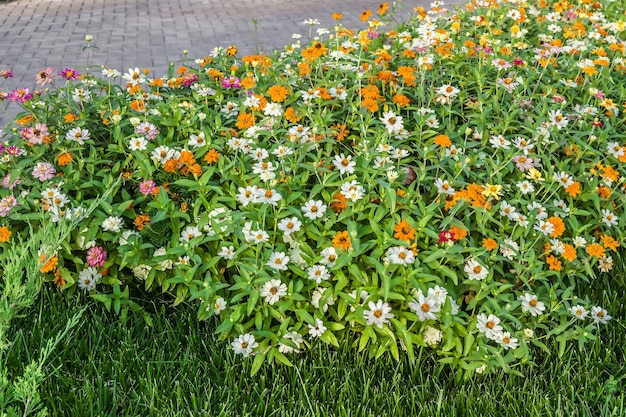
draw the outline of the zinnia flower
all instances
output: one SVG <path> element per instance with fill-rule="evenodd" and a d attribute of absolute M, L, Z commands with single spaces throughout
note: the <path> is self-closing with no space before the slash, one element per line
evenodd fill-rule
<path fill-rule="evenodd" d="M 103 267 L 104 264 L 107 257 L 107 253 L 103 247 L 98 246 L 94 246 L 88 250 L 86 260 L 88 264 L 92 267 Z"/>
<path fill-rule="evenodd" d="M 363 315 L 366 320 L 368 325 L 375 325 L 380 328 L 382 328 L 383 324 L 387 323 L 389 318 L 393 318 L 395 314 L 391 313 L 391 307 L 386 303 L 381 300 L 378 300 L 377 303 L 372 302 L 368 302 L 369 310 L 364 310 Z"/>
<path fill-rule="evenodd" d="M 44 69 L 43 69 L 36 74 L 35 79 L 36 84 L 42 87 L 46 85 L 47 84 L 51 84 L 54 77 L 54 68 L 49 67 Z"/>
<path fill-rule="evenodd" d="M 38 179 L 42 182 L 54 177 L 56 171 L 53 165 L 47 162 L 39 162 L 33 170 L 32 174 L 34 178 Z"/>
<path fill-rule="evenodd" d="M 148 195 L 152 194 L 156 187 L 155 181 L 151 180 L 146 180 L 142 182 L 141 182 L 139 186 L 139 188 L 140 192 L 144 195 Z"/>
<path fill-rule="evenodd" d="M 60 76 L 69 81 L 74 80 L 80 76 L 80 74 L 75 69 L 69 68 L 64 68 L 59 74 Z"/>

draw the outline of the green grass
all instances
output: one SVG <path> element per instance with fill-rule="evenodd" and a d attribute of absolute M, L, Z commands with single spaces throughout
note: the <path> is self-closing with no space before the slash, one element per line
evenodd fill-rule
<path fill-rule="evenodd" d="M 218 340 L 212 334 L 214 322 L 197 322 L 193 306 L 171 307 L 164 296 L 145 307 L 153 312 L 154 327 L 147 327 L 141 317 L 133 316 L 124 321 L 84 296 L 67 297 L 48 286 L 28 316 L 13 323 L 13 344 L 8 355 L 9 370 L 18 373 L 37 353 L 39 346 L 62 329 L 69 318 L 88 302 L 89 308 L 82 323 L 55 353 L 46 370 L 49 376 L 41 387 L 46 405 L 52 416 L 399 416 L 625 416 L 626 335 L 622 318 L 625 314 L 626 286 L 623 269 L 606 275 L 593 284 L 589 295 L 608 309 L 615 319 L 601 329 L 599 338 L 587 344 L 581 352 L 573 343 L 562 358 L 537 352 L 536 366 L 523 368 L 523 377 L 501 373 L 481 375 L 470 381 L 456 383 L 449 368 L 440 366 L 426 350 L 415 365 L 385 357 L 379 360 L 370 360 L 348 348 L 338 350 L 319 344 L 294 359 L 295 367 L 264 366 L 256 376 L 250 377 L 251 360 L 234 357 L 228 342 Z"/>

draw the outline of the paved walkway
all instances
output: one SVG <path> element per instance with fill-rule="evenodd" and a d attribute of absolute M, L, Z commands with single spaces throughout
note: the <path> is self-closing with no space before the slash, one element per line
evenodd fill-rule
<path fill-rule="evenodd" d="M 303 34 L 303 42 L 308 34 L 308 26 L 302 23 L 305 19 L 314 18 L 320 21 L 319 27 L 333 28 L 335 23 L 331 17 L 331 13 L 338 12 L 344 14 L 343 25 L 350 28 L 362 28 L 366 25 L 359 20 L 360 13 L 367 9 L 377 10 L 380 0 L 125 0 L 0 0 L 0 69 L 11 69 L 15 75 L 5 87 L 0 81 L 0 89 L 11 89 L 19 87 L 34 89 L 34 75 L 44 67 L 62 68 L 95 64 L 124 71 L 131 67 L 150 68 L 158 76 L 166 74 L 169 62 L 181 59 L 183 50 L 189 50 L 188 58 L 197 58 L 207 55 L 216 46 L 238 45 L 241 56 L 259 51 L 268 53 L 289 44 L 293 33 Z M 402 0 L 395 15 L 398 20 L 404 19 L 415 6 L 429 8 L 430 0 Z M 0 129 L 20 110 L 16 104 L 9 104 L 7 113 L 0 111 Z M 87 55 L 82 49 L 87 33 L 94 37 L 92 44 L 98 48 Z M 446 0 L 447 7 L 462 4 L 464 0 Z"/>

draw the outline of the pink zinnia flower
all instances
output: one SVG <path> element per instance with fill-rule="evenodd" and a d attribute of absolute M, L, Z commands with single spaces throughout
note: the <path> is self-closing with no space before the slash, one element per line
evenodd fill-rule
<path fill-rule="evenodd" d="M 530 169 L 534 167 L 534 160 L 532 157 L 528 157 L 523 155 L 518 155 L 514 157 L 513 156 L 512 160 L 520 171 L 523 172 Z"/>
<path fill-rule="evenodd" d="M 183 78 L 182 83 L 184 87 L 188 87 L 197 82 L 199 78 L 197 74 L 192 74 L 194 73 L 190 74 L 187 74 L 182 77 Z"/>
<path fill-rule="evenodd" d="M 92 267 L 103 267 L 107 257 L 107 253 L 104 248 L 99 246 L 95 246 L 90 248 L 87 253 L 86 260 L 88 264 Z"/>
<path fill-rule="evenodd" d="M 80 74 L 74 69 L 68 68 L 66 68 L 60 72 L 59 75 L 65 79 L 69 81 L 74 80 L 80 76 Z"/>
<path fill-rule="evenodd" d="M 150 195 L 155 190 L 156 186 L 155 182 L 152 180 L 147 180 L 140 183 L 139 188 L 140 192 L 144 195 Z"/>
<path fill-rule="evenodd" d="M 34 167 L 32 174 L 34 178 L 38 179 L 42 182 L 54 177 L 56 171 L 53 165 L 47 162 L 40 162 Z"/>
<path fill-rule="evenodd" d="M 231 77 L 225 77 L 222 81 L 221 86 L 227 88 L 231 88 L 240 89 L 241 87 L 240 83 L 240 79 L 233 76 L 229 76 Z"/>
<path fill-rule="evenodd" d="M 17 200 L 13 195 L 9 195 L 1 199 L 0 202 L 0 217 L 6 217 L 11 209 L 16 206 L 18 205 Z"/>
<path fill-rule="evenodd" d="M 44 140 L 48 134 L 48 128 L 46 124 L 37 123 L 34 128 L 28 128 L 24 129 L 21 133 L 23 138 L 27 140 L 31 144 L 42 144 Z"/>
<path fill-rule="evenodd" d="M 18 156 L 22 154 L 23 152 L 23 150 L 18 147 L 14 145 L 12 145 L 5 149 L 5 151 L 6 153 L 12 156 Z"/>
<path fill-rule="evenodd" d="M 445 230 L 444 230 L 439 233 L 439 243 L 455 242 L 456 240 L 453 233 L 449 231 Z"/>
<path fill-rule="evenodd" d="M 14 89 L 8 96 L 9 99 L 14 102 L 17 101 L 23 103 L 32 99 L 33 95 L 29 90 L 28 88 L 24 88 L 22 89 Z"/>
<path fill-rule="evenodd" d="M 136 134 L 144 135 L 147 140 L 154 140 L 159 132 L 158 128 L 153 124 L 149 122 L 142 122 L 137 125 L 134 130 Z"/>
<path fill-rule="evenodd" d="M 12 71 L 4 69 L 5 70 L 0 70 L 0 78 L 6 78 L 4 79 L 13 78 L 13 74 Z"/>
<path fill-rule="evenodd" d="M 3 187 L 8 189 L 11 190 L 16 186 L 22 183 L 18 176 L 18 178 L 12 181 L 11 174 L 7 174 L 2 180 L 1 183 Z"/>
<path fill-rule="evenodd" d="M 53 77 L 54 79 L 54 68 L 49 67 L 44 69 L 43 69 L 36 74 L 35 79 L 36 84 L 42 86 L 42 87 L 49 83 L 50 85 L 52 82 Z"/>

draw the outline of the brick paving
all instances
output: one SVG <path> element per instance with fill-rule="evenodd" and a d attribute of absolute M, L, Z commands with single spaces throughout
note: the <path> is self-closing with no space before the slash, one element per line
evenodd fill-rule
<path fill-rule="evenodd" d="M 238 45 L 240 55 L 261 52 L 270 53 L 292 42 L 291 35 L 297 33 L 303 35 L 303 42 L 307 40 L 308 26 L 302 23 L 305 19 L 314 18 L 320 21 L 319 27 L 333 28 L 335 23 L 330 16 L 334 11 L 344 14 L 343 25 L 349 28 L 362 28 L 366 25 L 359 20 L 360 12 L 367 9 L 377 10 L 380 0 L 114 0 L 0 0 L 0 69 L 11 69 L 15 78 L 7 80 L 9 86 L 0 85 L 0 89 L 11 89 L 19 87 L 34 89 L 34 75 L 44 67 L 53 67 L 58 71 L 65 67 L 103 66 L 124 71 L 131 67 L 150 68 L 156 76 L 166 75 L 169 63 L 184 58 L 182 51 L 187 49 L 189 58 L 205 57 L 216 46 Z M 415 6 L 429 7 L 430 0 L 403 0 L 395 14 L 397 20 L 403 20 Z M 10 103 L 4 113 L 0 108 L 0 127 L 5 126 L 20 109 L 16 104 Z M 82 50 L 87 33 L 95 37 L 91 44 L 97 47 L 88 54 Z M 446 0 L 447 7 L 463 4 L 463 0 Z"/>

